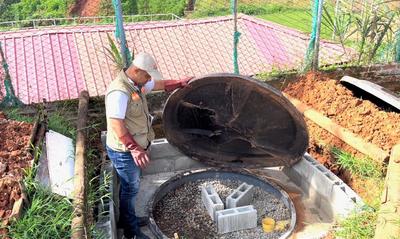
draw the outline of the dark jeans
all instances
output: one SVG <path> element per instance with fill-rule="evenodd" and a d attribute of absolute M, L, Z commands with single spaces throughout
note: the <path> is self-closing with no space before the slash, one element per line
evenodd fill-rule
<path fill-rule="evenodd" d="M 133 237 L 136 233 L 140 231 L 137 218 L 135 214 L 135 209 L 134 205 L 136 196 L 139 190 L 140 178 L 140 169 L 134 162 L 130 153 L 131 152 L 119 152 L 112 149 L 107 146 L 107 152 L 110 159 L 119 177 L 120 181 L 120 192 L 119 196 L 120 204 L 120 215 L 119 224 L 123 227 L 124 231 L 124 235 L 128 237 Z"/>

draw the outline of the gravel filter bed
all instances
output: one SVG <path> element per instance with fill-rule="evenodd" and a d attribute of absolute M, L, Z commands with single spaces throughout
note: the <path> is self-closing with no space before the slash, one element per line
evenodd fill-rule
<path fill-rule="evenodd" d="M 171 238 L 174 238 L 174 233 L 178 233 L 179 237 L 187 239 L 207 238 L 227 238 L 231 239 L 248 238 L 254 239 L 258 238 L 269 239 L 279 238 L 285 231 L 280 232 L 264 233 L 261 224 L 261 220 L 266 216 L 274 218 L 277 221 L 290 219 L 290 213 L 287 207 L 273 195 L 265 191 L 258 187 L 255 187 L 253 200 L 251 204 L 257 211 L 258 222 L 256 228 L 218 235 L 216 225 L 208 214 L 202 202 L 201 195 L 201 186 L 212 184 L 224 203 L 228 195 L 242 183 L 236 180 L 198 180 L 183 185 L 175 190 L 170 192 L 162 199 L 158 202 L 154 211 L 154 218 L 158 226 L 164 234 Z"/>

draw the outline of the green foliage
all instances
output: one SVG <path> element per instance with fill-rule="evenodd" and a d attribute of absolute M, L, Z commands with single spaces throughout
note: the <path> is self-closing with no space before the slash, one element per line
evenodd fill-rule
<path fill-rule="evenodd" d="M 101 0 L 100 3 L 100 8 L 99 15 L 102 16 L 113 16 L 115 13 L 112 3 L 112 0 Z"/>
<path fill-rule="evenodd" d="M 141 14 L 155 14 L 166 13 L 164 14 L 170 13 L 174 14 L 178 16 L 183 16 L 186 5 L 186 0 L 166 0 L 162 1 L 156 0 L 122 0 L 122 7 L 124 15 Z"/>
<path fill-rule="evenodd" d="M 229 1 L 225 3 L 215 3 L 205 0 L 201 1 L 196 1 L 196 5 L 194 14 L 193 12 L 190 17 L 195 18 L 203 17 L 216 16 L 231 15 L 231 7 Z M 240 3 L 239 1 L 238 8 L 238 13 L 242 13 L 248 15 L 259 15 L 280 13 L 294 9 L 293 7 L 289 7 L 285 5 L 279 4 L 254 3 Z"/>
<path fill-rule="evenodd" d="M 104 53 L 108 59 L 109 58 L 114 64 L 114 66 L 117 72 L 123 69 L 124 67 L 122 56 L 121 52 L 120 52 L 119 48 L 113 39 L 108 33 L 107 35 L 108 40 L 109 44 L 109 46 L 107 49 L 106 47 L 104 48 L 105 52 Z M 130 53 L 128 49 L 128 65 L 130 65 L 134 57 L 134 53 L 133 48 L 131 52 Z"/>
<path fill-rule="evenodd" d="M 370 207 L 366 207 L 365 209 L 358 212 L 353 212 L 349 217 L 344 220 L 340 220 L 337 228 L 334 233 L 335 237 L 339 238 L 348 239 L 370 239 L 374 237 L 376 223 L 378 215 L 377 210 Z"/>
<path fill-rule="evenodd" d="M 76 133 L 76 129 L 70 120 L 69 120 L 58 111 L 55 112 L 50 114 L 48 118 L 48 128 L 59 133 L 71 138 L 75 139 Z"/>
<path fill-rule="evenodd" d="M 395 22 L 396 17 L 400 17 L 400 11 L 388 9 L 384 2 L 380 3 L 375 2 L 375 4 L 364 4 L 355 10 L 344 7 L 338 8 L 334 14 L 333 6 L 325 5 L 323 17 L 323 29 L 328 29 L 332 32 L 333 39 L 339 41 L 346 55 L 347 51 L 345 47 L 353 48 L 357 54 L 356 64 L 369 64 L 379 62 L 392 62 L 395 58 L 395 31 L 398 27 Z"/>
<path fill-rule="evenodd" d="M 383 44 L 388 32 L 393 32 L 391 26 L 395 16 L 395 14 L 391 13 L 383 13 L 375 11 L 374 13 L 369 13 L 369 11 L 365 11 L 365 13 L 361 15 L 355 15 L 356 19 L 355 24 L 360 35 L 360 38 L 358 46 L 358 62 L 367 64 L 372 63 L 377 54 L 378 50 Z"/>
<path fill-rule="evenodd" d="M 339 12 L 335 17 L 333 14 L 334 10 L 331 8 L 324 6 L 323 9 L 323 13 L 322 17 L 323 17 L 322 25 L 327 29 L 333 33 L 333 35 L 334 39 L 338 38 L 345 52 L 346 52 L 346 50 L 345 45 L 349 37 L 351 37 L 356 31 L 355 29 L 351 30 L 351 26 L 354 18 L 352 17 L 352 13 L 348 12 Z"/>
<path fill-rule="evenodd" d="M 65 17 L 68 11 L 69 5 L 75 1 L 69 0 L 22 0 L 18 2 L 11 5 L 9 9 L 10 13 L 13 17 L 13 20 L 38 19 L 36 18 L 58 18 Z"/>
<path fill-rule="evenodd" d="M 24 115 L 23 114 L 19 108 L 7 108 L 3 110 L 3 111 L 7 117 L 9 119 L 24 122 L 32 123 L 34 120 L 34 118 Z"/>
<path fill-rule="evenodd" d="M 7 236 L 14 238 L 26 239 L 33 238 L 70 238 L 71 234 L 71 229 L 70 225 L 73 215 L 73 207 L 71 201 L 67 198 L 54 194 L 47 188 L 42 187 L 35 179 L 37 167 L 33 167 L 25 172 L 25 177 L 23 182 L 30 205 L 23 214 L 22 218 L 11 222 L 11 224 L 8 228 L 9 232 Z M 39 153 L 35 155 L 36 161 L 40 155 L 40 150 Z"/>
<path fill-rule="evenodd" d="M 11 238 L 68 238 L 71 236 L 70 229 L 70 223 L 72 219 L 73 211 L 72 204 L 68 199 L 60 197 L 41 187 L 36 187 L 36 191 L 32 194 L 31 204 L 28 210 L 24 214 L 22 218 L 14 223 L 9 228 L 9 234 Z"/>
<path fill-rule="evenodd" d="M 333 147 L 331 150 L 333 154 L 336 158 L 338 164 L 342 167 L 348 170 L 354 175 L 355 175 L 366 178 L 369 177 L 375 178 L 379 178 L 383 177 L 383 171 L 382 166 L 381 166 L 377 163 L 371 159 L 367 158 L 361 159 L 356 158 L 349 153 L 343 151 L 337 148 Z"/>
<path fill-rule="evenodd" d="M 104 48 L 106 55 L 114 64 L 117 69 L 118 70 L 122 70 L 124 67 L 122 56 L 116 44 L 109 34 L 107 34 L 107 36 L 109 44 L 109 48 Z"/>
<path fill-rule="evenodd" d="M 0 0 L 0 21 L 14 20 L 14 17 L 11 12 L 11 6 L 14 4 L 19 2 L 21 0 Z"/>

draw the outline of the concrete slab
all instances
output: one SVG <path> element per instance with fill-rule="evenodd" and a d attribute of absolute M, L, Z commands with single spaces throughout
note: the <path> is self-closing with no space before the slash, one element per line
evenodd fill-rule
<path fill-rule="evenodd" d="M 253 228 L 257 227 L 257 212 L 251 204 L 246 206 L 233 208 L 217 211 L 216 214 L 217 230 L 219 234 L 222 234 L 235 231 Z"/>
<path fill-rule="evenodd" d="M 74 163 L 75 157 L 73 141 L 72 139 L 54 131 L 51 130 L 45 134 L 46 142 L 46 155 L 48 166 L 49 176 L 49 180 L 51 187 L 51 191 L 60 195 L 72 198 L 72 194 L 74 189 Z"/>

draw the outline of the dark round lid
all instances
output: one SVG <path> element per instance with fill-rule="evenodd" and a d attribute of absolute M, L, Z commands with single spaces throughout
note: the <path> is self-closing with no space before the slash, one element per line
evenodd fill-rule
<path fill-rule="evenodd" d="M 250 168 L 266 166 L 290 166 L 299 161 L 305 152 L 308 145 L 308 134 L 305 122 L 300 112 L 277 90 L 268 84 L 243 76 L 226 73 L 209 75 L 191 80 L 188 87 L 175 91 L 168 99 L 163 112 L 163 121 L 166 137 L 171 144 L 177 147 L 185 154 L 204 163 L 215 166 L 230 167 L 246 167 Z"/>

